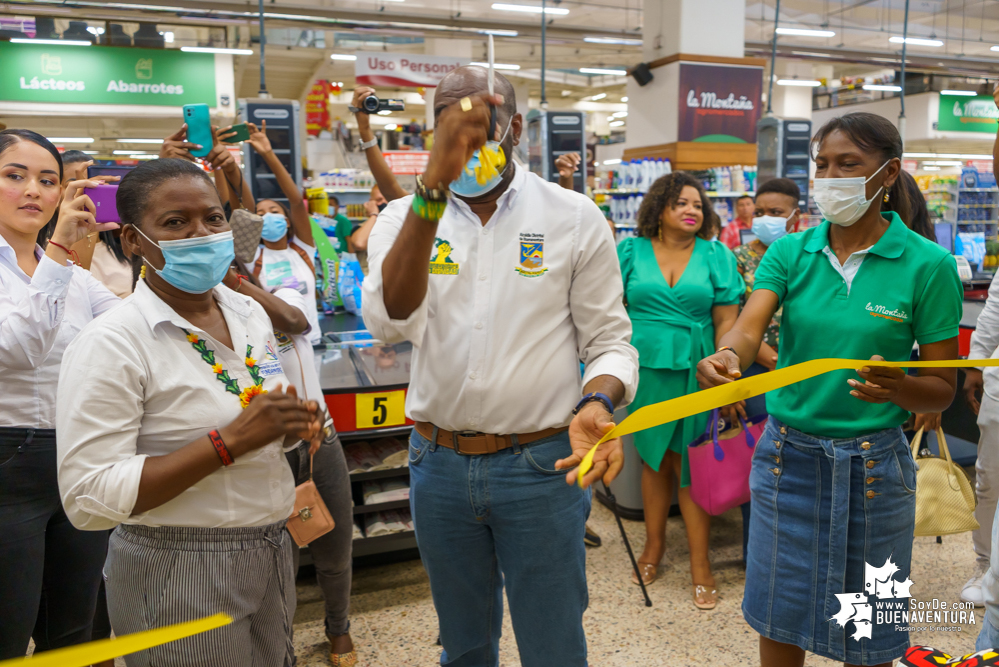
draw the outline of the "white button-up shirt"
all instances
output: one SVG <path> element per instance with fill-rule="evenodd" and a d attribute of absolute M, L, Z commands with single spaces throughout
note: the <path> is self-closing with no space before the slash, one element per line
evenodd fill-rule
<path fill-rule="evenodd" d="M 989 288 L 987 299 L 977 321 L 976 327 L 971 336 L 970 343 L 969 359 L 980 359 L 999 358 L 999 281 L 994 276 Z M 993 400 L 999 400 L 999 368 L 993 367 L 983 368 L 984 390 Z"/>
<path fill-rule="evenodd" d="M 61 265 L 44 255 L 39 246 L 35 251 L 40 261 L 31 278 L 18 266 L 14 249 L 0 235 L 0 376 L 2 384 L 3 399 L 0 403 L 0 427 L 47 429 L 55 428 L 56 387 L 64 351 L 71 341 L 91 320 L 118 304 L 120 300 L 83 269 L 69 264 Z"/>
<path fill-rule="evenodd" d="M 630 344 L 632 327 L 623 304 L 623 286 L 613 238 L 601 211 L 586 197 L 543 180 L 519 166 L 510 185 L 497 201 L 497 210 L 485 226 L 464 202 L 452 197 L 440 222 L 429 264 L 429 286 L 425 299 L 406 320 L 391 320 L 384 305 L 382 267 L 412 205 L 412 196 L 393 201 L 379 216 L 369 239 L 369 273 L 363 284 L 363 320 L 374 336 L 389 343 L 408 339 L 414 344 L 412 377 L 407 398 L 407 416 L 453 431 L 469 430 L 495 434 L 527 433 L 568 424 L 583 384 L 600 375 L 615 376 L 625 385 L 627 403 L 633 398 L 638 378 L 638 353 Z M 580 361 L 586 366 L 581 378 Z"/>
<path fill-rule="evenodd" d="M 88 530 L 109 529 L 120 523 L 156 526 L 225 527 L 262 526 L 288 518 L 293 508 L 296 487 L 279 440 L 236 459 L 231 466 L 220 468 L 163 505 L 132 516 L 145 458 L 168 454 L 234 421 L 242 411 L 239 396 L 229 392 L 184 334 L 182 327 L 202 339 L 241 390 L 254 384 L 244 358 L 249 344 L 266 389 L 288 384 L 276 354 L 277 345 L 270 320 L 259 304 L 220 285 L 213 290 L 224 315 L 234 347 L 233 351 L 186 321 L 140 281 L 133 295 L 118 308 L 86 328 L 67 349 L 61 373 L 56 412 L 59 487 L 65 511 L 75 527 Z"/>

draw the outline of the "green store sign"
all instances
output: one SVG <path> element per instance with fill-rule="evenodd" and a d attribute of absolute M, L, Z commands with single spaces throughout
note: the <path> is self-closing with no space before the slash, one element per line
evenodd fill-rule
<path fill-rule="evenodd" d="M 937 127 L 938 131 L 954 131 L 984 133 L 995 135 L 999 129 L 999 109 L 991 96 L 980 96 L 972 97 L 939 94 L 939 118 Z"/>
<path fill-rule="evenodd" d="M 169 50 L 116 47 L 19 44 L 0 41 L 0 100 L 55 103 L 180 106 L 185 104 L 204 103 L 212 107 L 216 106 L 214 55 Z"/>

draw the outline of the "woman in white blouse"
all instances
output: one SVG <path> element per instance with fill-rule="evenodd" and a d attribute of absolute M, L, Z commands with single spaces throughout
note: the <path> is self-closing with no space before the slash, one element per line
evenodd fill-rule
<path fill-rule="evenodd" d="M 258 303 L 220 284 L 234 256 L 232 236 L 216 189 L 205 172 L 185 160 L 165 159 L 144 163 L 122 179 L 117 196 L 124 248 L 146 266 L 132 296 L 113 312 L 83 331 L 67 352 L 57 402 L 59 480 L 64 508 L 73 524 L 87 531 L 117 527 L 111 535 L 105 572 L 110 619 L 116 634 L 127 634 L 224 611 L 235 619 L 232 625 L 125 657 L 126 665 L 287 667 L 294 659 L 289 633 L 295 602 L 291 539 L 284 526 L 294 507 L 294 480 L 281 450 L 302 438 L 319 443 L 318 404 L 300 401 L 281 370 L 272 324 Z"/>
<path fill-rule="evenodd" d="M 275 182 L 289 202 L 288 209 L 273 199 L 266 198 L 256 201 L 256 214 L 264 218 L 260 247 L 253 261 L 246 265 L 246 270 L 257 278 L 263 288 L 272 293 L 282 288 L 293 288 L 304 296 L 307 303 L 306 314 L 310 327 L 306 335 L 311 345 L 319 345 L 322 336 L 317 311 L 315 258 L 316 254 L 310 218 L 298 185 L 275 153 L 268 138 L 265 123 L 259 129 L 252 123 L 247 124 L 250 130 L 249 143 L 275 176 Z"/>
<path fill-rule="evenodd" d="M 88 322 L 115 305 L 119 300 L 82 269 L 71 264 L 68 248 L 91 232 L 118 227 L 113 224 L 95 224 L 92 201 L 81 190 L 96 183 L 81 180 L 70 184 L 60 209 L 62 165 L 58 150 L 47 140 L 34 132 L 13 129 L 0 132 L 0 375 L 3 394 L 0 415 L 0 660 L 25 656 L 31 637 L 40 651 L 89 641 L 108 535 L 78 531 L 69 523 L 61 505 L 56 477 L 55 407 L 57 377 L 65 348 Z M 41 229 L 55 228 L 45 251 L 35 243 Z"/>

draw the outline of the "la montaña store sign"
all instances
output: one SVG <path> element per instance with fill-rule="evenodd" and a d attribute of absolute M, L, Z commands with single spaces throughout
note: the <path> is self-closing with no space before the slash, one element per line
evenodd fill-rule
<path fill-rule="evenodd" d="M 202 103 L 216 107 L 215 67 L 213 54 L 187 53 L 172 49 L 146 49 L 119 47 L 16 44 L 0 41 L 0 101 L 15 101 L 61 103 L 181 106 L 185 104 Z"/>
<path fill-rule="evenodd" d="M 756 143 L 756 124 L 760 117 L 762 90 L 762 66 L 723 65 L 681 62 L 680 67 L 679 109 L 678 118 L 678 140 L 684 142 Z"/>
<path fill-rule="evenodd" d="M 379 52 L 357 52 L 355 64 L 355 78 L 358 85 L 380 86 L 436 87 L 442 78 L 458 67 L 469 64 L 470 60 L 461 58 Z"/>

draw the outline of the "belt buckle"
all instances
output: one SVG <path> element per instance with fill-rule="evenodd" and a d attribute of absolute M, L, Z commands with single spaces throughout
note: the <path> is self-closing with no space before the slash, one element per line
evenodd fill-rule
<path fill-rule="evenodd" d="M 452 432 L 452 440 L 453 448 L 456 453 L 460 455 L 466 456 L 471 454 L 466 454 L 461 451 L 458 442 L 458 437 L 472 437 L 476 436 L 479 432 L 471 431 L 463 431 L 459 432 L 455 431 L 456 432 Z"/>

